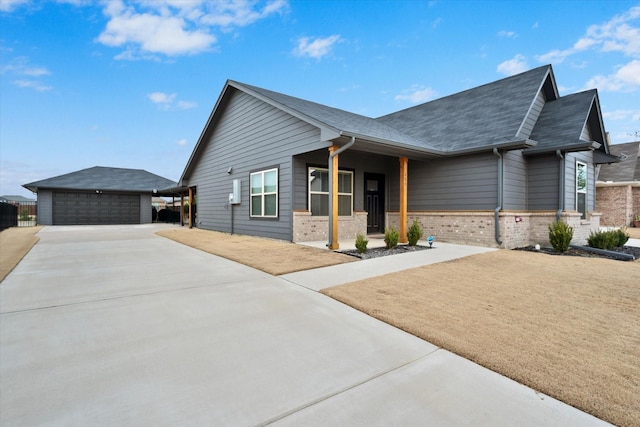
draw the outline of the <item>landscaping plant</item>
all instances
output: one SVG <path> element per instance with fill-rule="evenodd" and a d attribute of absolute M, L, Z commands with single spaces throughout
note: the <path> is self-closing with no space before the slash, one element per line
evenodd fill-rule
<path fill-rule="evenodd" d="M 355 245 L 358 253 L 365 253 L 367 250 L 368 239 L 362 234 L 358 233 L 356 238 Z"/>
<path fill-rule="evenodd" d="M 394 228 L 385 228 L 385 235 L 384 239 L 386 246 L 387 249 L 391 249 L 396 247 L 398 243 L 399 237 L 399 231 Z"/>
<path fill-rule="evenodd" d="M 567 251 L 573 236 L 573 228 L 566 223 L 561 221 L 557 221 L 549 225 L 549 239 L 551 244 L 554 249 L 558 251 L 563 253 Z"/>
<path fill-rule="evenodd" d="M 31 220 L 28 209 L 27 208 L 23 208 L 20 212 L 19 219 L 21 221 L 29 221 Z"/>
<path fill-rule="evenodd" d="M 629 240 L 629 236 L 625 229 L 615 229 L 617 230 L 605 231 L 591 232 L 587 240 L 588 245 L 595 248 L 604 249 L 610 249 L 623 246 Z"/>
<path fill-rule="evenodd" d="M 411 246 L 416 246 L 418 241 L 423 235 L 423 231 L 420 226 L 419 222 L 415 219 L 414 219 L 412 224 L 410 228 L 408 229 L 407 234 L 408 244 Z"/>

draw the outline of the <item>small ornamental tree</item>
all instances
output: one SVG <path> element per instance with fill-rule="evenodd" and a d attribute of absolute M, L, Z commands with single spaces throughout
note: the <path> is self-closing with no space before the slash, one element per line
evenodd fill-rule
<path fill-rule="evenodd" d="M 398 243 L 399 237 L 399 231 L 394 228 L 385 228 L 385 235 L 384 240 L 386 245 L 386 249 L 391 249 L 396 247 Z"/>
<path fill-rule="evenodd" d="M 407 237 L 409 246 L 416 246 L 418 241 L 423 235 L 423 231 L 420 226 L 419 222 L 415 218 L 410 228 L 408 229 L 407 233 Z"/>
<path fill-rule="evenodd" d="M 358 233 L 356 238 L 355 245 L 358 253 L 365 253 L 367 250 L 368 239 L 361 233 Z"/>
<path fill-rule="evenodd" d="M 557 221 L 549 225 L 549 239 L 551 244 L 554 249 L 558 251 L 563 253 L 567 251 L 569 247 L 571 241 L 573 237 L 573 228 L 566 223 L 561 221 Z"/>

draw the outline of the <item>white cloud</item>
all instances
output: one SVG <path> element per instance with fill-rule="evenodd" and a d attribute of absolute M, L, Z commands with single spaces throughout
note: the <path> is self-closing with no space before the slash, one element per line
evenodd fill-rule
<path fill-rule="evenodd" d="M 21 79 L 15 80 L 12 82 L 17 86 L 23 88 L 28 88 L 33 89 L 40 92 L 48 91 L 52 89 L 52 87 L 44 84 L 41 82 L 36 80 Z"/>
<path fill-rule="evenodd" d="M 180 146 L 184 146 L 188 144 L 188 143 L 187 139 L 183 138 L 184 139 L 181 139 L 177 141 L 176 140 L 176 144 Z"/>
<path fill-rule="evenodd" d="M 168 94 L 161 92 L 154 92 L 147 95 L 149 99 L 153 102 L 157 104 L 168 104 L 172 103 L 176 96 L 176 94 Z"/>
<path fill-rule="evenodd" d="M 20 6 L 29 2 L 29 0 L 0 0 L 0 11 L 3 12 L 10 12 L 14 10 L 16 8 Z"/>
<path fill-rule="evenodd" d="M 517 38 L 518 36 L 516 32 L 510 31 L 501 30 L 496 34 L 500 37 L 513 38 Z"/>
<path fill-rule="evenodd" d="M 555 49 L 544 54 L 536 56 L 537 60 L 544 63 L 560 63 L 570 56 L 591 49 L 597 49 L 603 52 L 620 52 L 629 57 L 640 57 L 640 10 L 640 6 L 635 6 L 625 12 L 615 16 L 607 22 L 599 25 L 593 25 L 587 28 L 585 35 L 576 42 L 572 47 L 565 49 Z"/>
<path fill-rule="evenodd" d="M 197 106 L 197 103 L 190 101 L 178 101 L 177 104 L 177 108 L 181 109 L 182 110 L 186 110 L 194 108 Z"/>
<path fill-rule="evenodd" d="M 640 120 L 640 110 L 615 110 L 613 111 L 603 112 L 603 117 L 608 120 L 616 121 L 621 120 Z"/>
<path fill-rule="evenodd" d="M 10 63 L 1 67 L 0 68 L 0 72 L 3 73 L 8 72 L 13 74 L 33 77 L 37 77 L 52 74 L 49 70 L 43 67 L 31 66 L 27 57 L 18 57 L 8 62 Z"/>
<path fill-rule="evenodd" d="M 497 70 L 498 72 L 508 76 L 514 75 L 528 70 L 529 67 L 524 56 L 518 53 L 515 57 L 509 60 L 505 61 L 498 65 Z"/>
<path fill-rule="evenodd" d="M 632 92 L 640 88 L 640 60 L 633 60 L 627 64 L 618 68 L 616 72 L 607 76 L 598 75 L 590 79 L 585 85 L 585 89 L 592 88 L 598 88 L 599 90 L 616 92 L 617 91 Z"/>
<path fill-rule="evenodd" d="M 190 101 L 179 100 L 176 102 L 177 93 L 168 94 L 163 92 L 154 92 L 148 94 L 147 97 L 150 101 L 157 105 L 159 109 L 165 111 L 178 109 L 181 110 L 185 110 L 194 108 L 198 105 L 194 102 Z"/>
<path fill-rule="evenodd" d="M 438 18 L 434 20 L 432 24 L 432 28 L 435 29 L 443 22 L 443 18 L 439 17 Z"/>
<path fill-rule="evenodd" d="M 394 98 L 397 101 L 408 101 L 415 104 L 422 103 L 433 99 L 437 96 L 437 92 L 432 88 L 419 85 L 412 85 L 411 88 L 403 90 L 401 94 L 396 95 Z"/>
<path fill-rule="evenodd" d="M 53 87 L 44 83 L 37 78 L 52 74 L 47 68 L 43 67 L 30 65 L 28 57 L 18 57 L 8 61 L 7 65 L 0 66 L 0 74 L 10 74 L 19 78 L 13 81 L 14 86 L 15 85 L 22 88 L 30 88 L 42 92 L 51 90 Z"/>
<path fill-rule="evenodd" d="M 216 27 L 226 31 L 231 28 L 246 26 L 274 14 L 283 12 L 288 6 L 287 0 L 272 0 L 264 2 L 241 0 L 212 1 L 192 0 L 141 0 L 135 1 L 111 0 L 105 3 L 104 13 L 109 19 L 104 31 L 97 37 L 96 41 L 108 46 L 125 48 L 114 58 L 127 60 L 146 59 L 158 59 L 157 55 L 173 56 L 195 54 L 212 50 L 218 39 L 212 32 Z"/>
<path fill-rule="evenodd" d="M 330 53 L 334 45 L 342 40 L 339 35 L 332 35 L 328 37 L 312 39 L 308 37 L 303 37 L 298 40 L 298 44 L 293 51 L 293 55 L 301 57 L 310 57 L 318 60 Z"/>

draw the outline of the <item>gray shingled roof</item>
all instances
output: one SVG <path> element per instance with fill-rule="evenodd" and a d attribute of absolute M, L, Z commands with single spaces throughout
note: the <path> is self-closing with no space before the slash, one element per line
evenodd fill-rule
<path fill-rule="evenodd" d="M 571 145 L 584 146 L 586 141 L 580 141 L 580 136 L 589 116 L 597 92 L 595 89 L 564 96 L 556 100 L 546 102 L 544 107 L 532 132 L 531 138 L 539 143 L 531 152 L 551 151 L 558 147 Z"/>
<path fill-rule="evenodd" d="M 131 169 L 96 166 L 70 173 L 26 184 L 22 186 L 34 192 L 44 188 L 51 189 L 80 190 L 101 190 L 151 193 L 154 189 L 161 190 L 177 186 L 176 182 L 140 169 Z"/>
<path fill-rule="evenodd" d="M 510 77 L 500 80 L 377 118 L 378 122 L 384 123 L 423 141 L 441 150 L 450 152 L 489 147 L 518 139 L 517 134 L 551 67 L 547 65 Z"/>
<path fill-rule="evenodd" d="M 312 120 L 323 124 L 337 131 L 350 136 L 354 135 L 366 139 L 383 140 L 393 143 L 417 147 L 428 150 L 435 149 L 424 141 L 415 138 L 392 127 L 368 117 L 287 95 L 242 83 L 231 81 L 232 85 L 261 95 L 282 106 L 302 114 Z"/>
<path fill-rule="evenodd" d="M 625 182 L 634 181 L 640 181 L 640 141 L 609 146 L 611 154 L 620 157 L 619 163 L 607 164 L 603 164 L 600 168 L 598 176 L 599 181 Z"/>

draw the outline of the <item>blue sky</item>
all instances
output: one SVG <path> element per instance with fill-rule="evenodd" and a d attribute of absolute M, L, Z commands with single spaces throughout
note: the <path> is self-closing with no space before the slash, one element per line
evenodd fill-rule
<path fill-rule="evenodd" d="M 22 184 L 94 166 L 106 166 L 143 169 L 177 181 L 226 80 L 233 79 L 361 114 L 375 117 L 551 63 L 562 95 L 598 87 L 606 127 L 614 144 L 640 139 L 633 135 L 640 130 L 640 1 L 466 1 L 224 0 L 220 1 L 158 0 L 114 0 L 102 2 L 79 0 L 0 0 L 0 194 L 33 196 Z"/>

